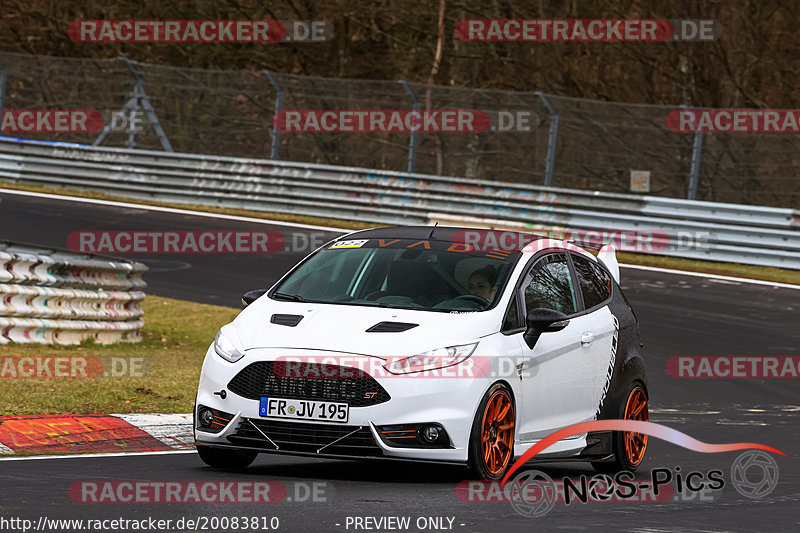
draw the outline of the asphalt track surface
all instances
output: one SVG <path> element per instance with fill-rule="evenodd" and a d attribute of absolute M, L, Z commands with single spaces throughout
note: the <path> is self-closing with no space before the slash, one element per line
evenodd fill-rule
<path fill-rule="evenodd" d="M 724 472 L 725 486 L 714 494 L 678 496 L 667 502 L 586 503 L 558 504 L 545 516 L 534 518 L 518 515 L 508 503 L 462 502 L 456 495 L 456 484 L 469 476 L 461 467 L 421 465 L 410 463 L 342 461 L 263 455 L 244 472 L 221 472 L 207 468 L 193 453 L 0 461 L 0 515 L 4 517 L 47 518 L 154 518 L 260 516 L 280 518 L 280 531 L 368 531 L 346 526 L 348 517 L 410 516 L 412 532 L 419 517 L 453 517 L 452 531 L 469 532 L 579 530 L 604 531 L 800 531 L 800 466 L 800 381 L 796 379 L 674 379 L 665 372 L 667 358 L 677 355 L 800 355 L 800 290 L 626 268 L 622 269 L 622 286 L 640 319 L 648 368 L 651 420 L 679 430 L 699 440 L 712 443 L 755 442 L 775 446 L 788 456 L 774 456 L 781 472 L 778 486 L 763 500 L 744 498 L 731 485 L 730 467 L 739 452 L 701 454 L 652 437 L 637 479 L 647 481 L 653 468 L 706 473 L 717 468 Z M 266 230 L 309 233 L 315 230 L 151 211 L 143 209 L 29 197 L 0 192 L 0 238 L 65 248 L 67 234 L 77 230 Z M 132 255 L 152 268 L 145 276 L 151 294 L 236 307 L 243 291 L 268 286 L 307 251 L 266 255 Z M 271 504 L 75 504 L 67 493 L 72 482 L 87 480 L 197 481 L 216 480 L 278 481 L 287 486 L 289 497 L 314 483 L 325 483 L 325 501 L 287 501 Z M 578 465 L 536 466 L 554 478 L 592 473 Z"/>

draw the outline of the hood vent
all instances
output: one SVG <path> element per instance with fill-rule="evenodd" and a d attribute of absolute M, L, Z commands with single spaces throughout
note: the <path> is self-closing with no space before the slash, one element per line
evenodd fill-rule
<path fill-rule="evenodd" d="M 418 326 L 418 324 L 397 322 L 390 322 L 386 321 L 375 324 L 365 331 L 370 332 L 403 332 L 411 329 Z"/>
<path fill-rule="evenodd" d="M 296 326 L 300 321 L 304 318 L 303 315 L 283 314 L 273 314 L 270 320 L 271 323 L 281 325 L 292 327 Z"/>

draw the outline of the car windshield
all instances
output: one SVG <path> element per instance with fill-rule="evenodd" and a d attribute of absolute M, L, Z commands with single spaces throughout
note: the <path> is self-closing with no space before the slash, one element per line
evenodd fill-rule
<path fill-rule="evenodd" d="M 482 311 L 491 307 L 500 297 L 509 275 L 520 254 L 501 250 L 474 251 L 463 245 L 440 241 L 401 239 L 338 240 L 314 254 L 293 271 L 270 295 L 273 299 L 282 300 L 402 308 L 447 312 L 458 311 Z"/>

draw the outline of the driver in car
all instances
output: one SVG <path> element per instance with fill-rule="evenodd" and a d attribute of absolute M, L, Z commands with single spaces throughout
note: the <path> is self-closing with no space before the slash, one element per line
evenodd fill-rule
<path fill-rule="evenodd" d="M 490 302 L 494 295 L 494 285 L 497 273 L 495 269 L 491 266 L 487 266 L 476 270 L 470 275 L 468 283 L 468 289 L 471 294 L 482 298 Z"/>

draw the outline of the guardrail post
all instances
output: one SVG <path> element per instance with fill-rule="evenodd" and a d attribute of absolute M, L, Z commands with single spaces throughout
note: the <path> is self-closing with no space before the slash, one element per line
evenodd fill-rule
<path fill-rule="evenodd" d="M 284 95 L 284 90 L 272 73 L 268 70 L 263 70 L 270 83 L 276 91 L 276 97 L 273 121 L 271 146 L 270 153 L 270 159 L 275 160 L 279 160 L 279 150 L 280 132 L 276 124 L 276 121 L 283 107 Z"/>
<path fill-rule="evenodd" d="M 411 132 L 409 142 L 409 147 L 407 167 L 407 172 L 411 173 L 415 172 L 416 162 L 416 158 L 419 140 L 419 134 L 418 129 Z M 410 87 L 407 82 L 403 80 L 398 80 L 412 101 L 412 111 L 419 112 L 421 108 L 421 104 L 413 90 Z"/>
<path fill-rule="evenodd" d="M 552 186 L 555 159 L 556 147 L 560 117 L 555 107 L 549 101 L 544 93 L 537 91 L 534 93 L 540 98 L 550 115 L 550 122 L 547 154 L 546 159 L 544 186 Z"/>
<path fill-rule="evenodd" d="M 0 59 L 0 118 L 4 107 L 5 92 L 7 76 L 7 69 L 4 63 Z"/>

